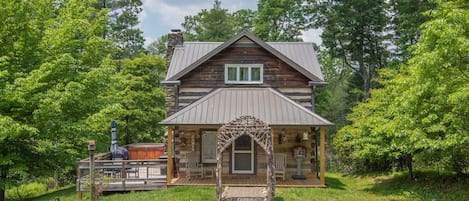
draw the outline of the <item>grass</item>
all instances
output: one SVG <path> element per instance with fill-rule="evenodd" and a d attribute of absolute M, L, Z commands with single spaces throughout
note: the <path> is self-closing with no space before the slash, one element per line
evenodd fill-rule
<path fill-rule="evenodd" d="M 412 180 L 408 179 L 408 175 L 404 173 L 386 174 L 347 175 L 343 175 L 335 173 L 328 173 L 326 178 L 327 188 L 278 188 L 274 201 L 301 201 L 308 200 L 315 201 L 328 200 L 326 201 L 355 200 L 390 200 L 394 201 L 403 200 L 433 200 L 437 201 L 442 200 L 454 201 L 463 200 L 469 200 L 469 190 L 468 192 L 469 179 L 467 176 L 461 178 L 456 175 L 448 173 L 443 174 L 434 172 L 416 172 L 417 180 Z M 113 193 L 102 196 L 99 200 L 104 201 L 133 201 L 142 200 L 155 201 L 159 200 L 178 201 L 206 201 L 215 200 L 215 187 L 171 187 L 165 190 L 153 191 L 146 191 L 134 193 Z M 70 187 L 31 199 L 29 201 L 49 201 L 59 197 L 61 201 L 71 201 L 76 200 L 75 187 Z M 83 194 L 83 200 L 89 200 L 88 194 Z"/>

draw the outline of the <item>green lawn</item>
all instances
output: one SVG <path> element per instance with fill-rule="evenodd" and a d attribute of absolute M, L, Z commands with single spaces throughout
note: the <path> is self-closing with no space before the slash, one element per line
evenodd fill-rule
<path fill-rule="evenodd" d="M 384 175 L 382 174 L 375 175 L 345 176 L 340 174 L 332 173 L 327 174 L 326 182 L 329 188 L 278 188 L 274 201 L 335 200 L 423 200 L 443 200 L 447 201 L 456 200 L 469 200 L 469 178 L 459 178 L 455 175 L 449 174 L 442 175 L 435 172 L 421 172 L 417 174 L 417 181 L 410 181 L 405 174 Z M 178 201 L 198 201 L 215 200 L 215 187 L 172 187 L 165 190 L 140 192 L 134 193 L 115 193 L 102 196 L 99 200 L 106 201 L 138 201 L 142 200 L 155 201 L 159 200 Z M 49 201 L 59 197 L 61 201 L 71 201 L 76 199 L 74 186 L 32 199 L 30 201 Z M 84 193 L 83 200 L 89 200 L 88 195 Z"/>

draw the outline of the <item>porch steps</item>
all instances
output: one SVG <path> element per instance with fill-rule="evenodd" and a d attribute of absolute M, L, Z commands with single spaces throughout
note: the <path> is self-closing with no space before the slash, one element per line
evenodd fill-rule
<path fill-rule="evenodd" d="M 237 187 L 229 186 L 231 187 L 226 187 L 222 195 L 222 201 L 265 201 L 267 196 L 267 189 L 264 187 Z"/>

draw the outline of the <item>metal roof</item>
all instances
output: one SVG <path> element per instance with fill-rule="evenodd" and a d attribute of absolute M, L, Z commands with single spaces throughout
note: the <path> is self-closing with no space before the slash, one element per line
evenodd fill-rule
<path fill-rule="evenodd" d="M 223 125 L 243 115 L 251 115 L 256 117 L 270 125 L 300 125 L 311 126 L 332 125 L 332 123 L 288 98 L 271 88 L 220 88 L 216 90 L 188 106 L 159 123 L 165 125 Z"/>
<path fill-rule="evenodd" d="M 311 43 L 299 42 L 264 42 L 246 30 L 223 43 L 217 42 L 186 42 L 181 46 L 176 46 L 174 51 L 166 77 L 167 82 L 177 80 L 226 48 L 243 38 L 247 38 L 276 56 L 288 64 L 313 81 L 324 81 L 316 55 Z"/>

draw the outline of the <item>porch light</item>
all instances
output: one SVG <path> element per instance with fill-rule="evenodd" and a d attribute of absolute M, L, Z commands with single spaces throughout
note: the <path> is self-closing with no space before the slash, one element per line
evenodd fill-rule
<path fill-rule="evenodd" d="M 306 140 L 304 141 L 309 140 L 309 136 L 308 138 L 309 133 L 307 132 L 303 132 L 303 140 Z"/>

